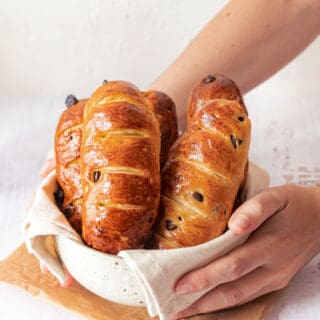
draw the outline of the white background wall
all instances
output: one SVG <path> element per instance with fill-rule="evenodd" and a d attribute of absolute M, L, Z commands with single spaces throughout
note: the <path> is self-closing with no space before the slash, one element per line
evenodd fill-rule
<path fill-rule="evenodd" d="M 227 1 L 223 0 L 70 0 L 27 0 L 0 0 L 0 95 L 19 96 L 59 96 L 72 92 L 80 97 L 88 95 L 100 84 L 102 79 L 124 79 L 132 81 L 143 89 L 148 87 L 161 71 L 165 69 L 182 50 L 192 38 Z M 273 94 L 289 91 L 294 94 L 319 94 L 320 88 L 320 42 L 319 37 L 305 52 L 288 66 L 256 90 Z"/>

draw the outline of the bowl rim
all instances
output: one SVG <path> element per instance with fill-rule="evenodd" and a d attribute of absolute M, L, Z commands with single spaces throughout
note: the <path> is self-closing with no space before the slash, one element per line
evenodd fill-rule
<path fill-rule="evenodd" d="M 227 238 L 231 236 L 241 237 L 244 236 L 248 236 L 248 235 L 238 235 L 234 234 L 228 229 L 226 229 L 222 234 L 215 238 L 203 243 L 194 246 L 165 249 L 143 249 L 145 248 L 137 249 L 130 249 L 130 251 L 140 250 L 148 252 L 153 251 L 162 251 L 160 252 L 171 251 L 169 252 L 175 251 L 188 250 L 188 249 L 202 246 L 210 242 L 213 242 L 219 240 L 220 242 L 223 238 Z M 108 257 L 114 259 L 120 260 L 124 260 L 122 256 L 106 253 L 90 247 L 85 244 L 82 238 L 81 239 L 82 241 L 80 242 L 63 235 L 59 234 L 61 235 L 54 235 L 56 241 L 57 238 L 64 239 L 62 240 L 72 241 L 72 243 L 80 247 L 81 249 L 93 254 L 97 255 L 101 257 Z"/>
<path fill-rule="evenodd" d="M 73 242 L 73 244 L 78 246 L 82 249 L 99 256 L 101 257 L 105 257 L 107 256 L 114 259 L 123 260 L 123 258 L 117 255 L 114 255 L 103 252 L 95 249 L 88 246 L 84 243 L 82 237 L 81 240 L 82 240 L 81 242 L 71 239 L 68 237 L 61 235 L 54 235 L 57 243 L 57 238 Z"/>

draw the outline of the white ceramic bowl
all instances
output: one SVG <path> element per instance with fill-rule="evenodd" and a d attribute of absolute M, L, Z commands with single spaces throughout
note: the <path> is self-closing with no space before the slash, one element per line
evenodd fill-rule
<path fill-rule="evenodd" d="M 100 252 L 88 247 L 84 244 L 75 241 L 63 236 L 55 236 L 57 252 L 70 274 L 82 285 L 90 291 L 106 299 L 119 303 L 134 306 L 146 306 L 146 302 L 141 288 L 135 276 L 121 257 Z M 265 171 L 250 163 L 247 184 L 244 193 L 248 198 L 268 187 L 269 179 L 268 175 Z M 211 254 L 219 256 L 221 251 L 225 252 L 226 246 L 230 246 L 229 250 L 244 242 L 247 236 L 235 239 L 229 239 L 231 243 L 227 243 L 225 238 L 229 236 L 227 231 L 224 235 L 213 240 L 216 244 L 216 250 Z M 54 185 L 56 184 L 54 175 L 49 179 L 54 179 Z M 53 183 L 48 180 L 48 184 Z"/>
<path fill-rule="evenodd" d="M 24 226 L 24 237 L 30 251 L 34 253 L 39 259 L 46 262 L 49 269 L 61 281 L 64 277 L 64 271 L 61 264 L 61 261 L 73 277 L 82 285 L 90 291 L 108 300 L 123 304 L 134 306 L 147 306 L 142 289 L 136 277 L 121 257 L 100 252 L 88 247 L 83 243 L 72 240 L 66 236 L 71 232 L 70 225 L 63 227 L 63 223 L 67 223 L 67 219 L 60 217 L 62 213 L 57 207 L 53 197 L 53 193 L 57 187 L 55 172 L 52 172 L 41 184 L 38 190 L 33 204 L 28 211 Z M 269 176 L 261 169 L 250 162 L 247 183 L 243 193 L 245 197 L 250 197 L 262 190 L 268 187 Z M 215 245 L 210 248 L 210 259 L 226 253 L 237 245 L 245 241 L 245 239 L 229 239 L 228 232 L 223 235 L 213 240 Z M 46 247 L 46 239 L 51 239 L 54 234 L 55 246 L 60 259 Z M 174 250 L 168 250 L 168 255 L 177 254 Z M 52 248 L 52 242 L 50 242 L 50 248 Z M 75 238 L 78 236 L 74 234 Z M 47 235 L 50 237 L 43 237 Z"/>
<path fill-rule="evenodd" d="M 82 285 L 90 291 L 103 298 L 119 303 L 134 306 L 144 306 L 146 305 L 143 293 L 140 286 L 132 272 L 122 258 L 117 256 L 108 254 L 92 249 L 81 243 L 75 241 L 63 236 L 55 236 L 57 252 L 64 264 L 66 268 L 75 279 Z"/>

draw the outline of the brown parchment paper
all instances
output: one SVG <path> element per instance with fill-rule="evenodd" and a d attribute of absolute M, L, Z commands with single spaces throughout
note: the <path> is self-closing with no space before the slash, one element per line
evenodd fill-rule
<path fill-rule="evenodd" d="M 28 253 L 25 245 L 22 245 L 6 259 L 0 262 L 0 281 L 15 285 L 23 289 L 37 298 L 56 304 L 81 315 L 83 317 L 88 319 L 101 320 L 157 320 L 158 317 L 153 318 L 149 317 L 145 308 L 132 307 L 119 304 L 103 299 L 88 291 L 77 283 L 71 287 L 66 289 L 61 287 L 55 277 L 50 274 L 41 273 L 38 261 L 34 256 Z M 274 293 L 262 297 L 244 305 L 227 311 L 191 317 L 187 319 L 198 320 L 262 320 L 272 305 L 273 301 L 277 298 L 280 293 Z"/>

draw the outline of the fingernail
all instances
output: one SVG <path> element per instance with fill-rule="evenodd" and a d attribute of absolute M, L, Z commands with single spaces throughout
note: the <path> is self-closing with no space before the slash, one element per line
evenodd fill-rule
<path fill-rule="evenodd" d="M 176 290 L 177 294 L 187 294 L 192 292 L 193 290 L 192 291 L 192 286 L 188 284 L 184 284 L 177 286 Z"/>
<path fill-rule="evenodd" d="M 245 230 L 249 228 L 250 227 L 250 223 L 249 219 L 245 216 L 237 216 L 232 222 L 232 226 L 238 229 Z"/>

